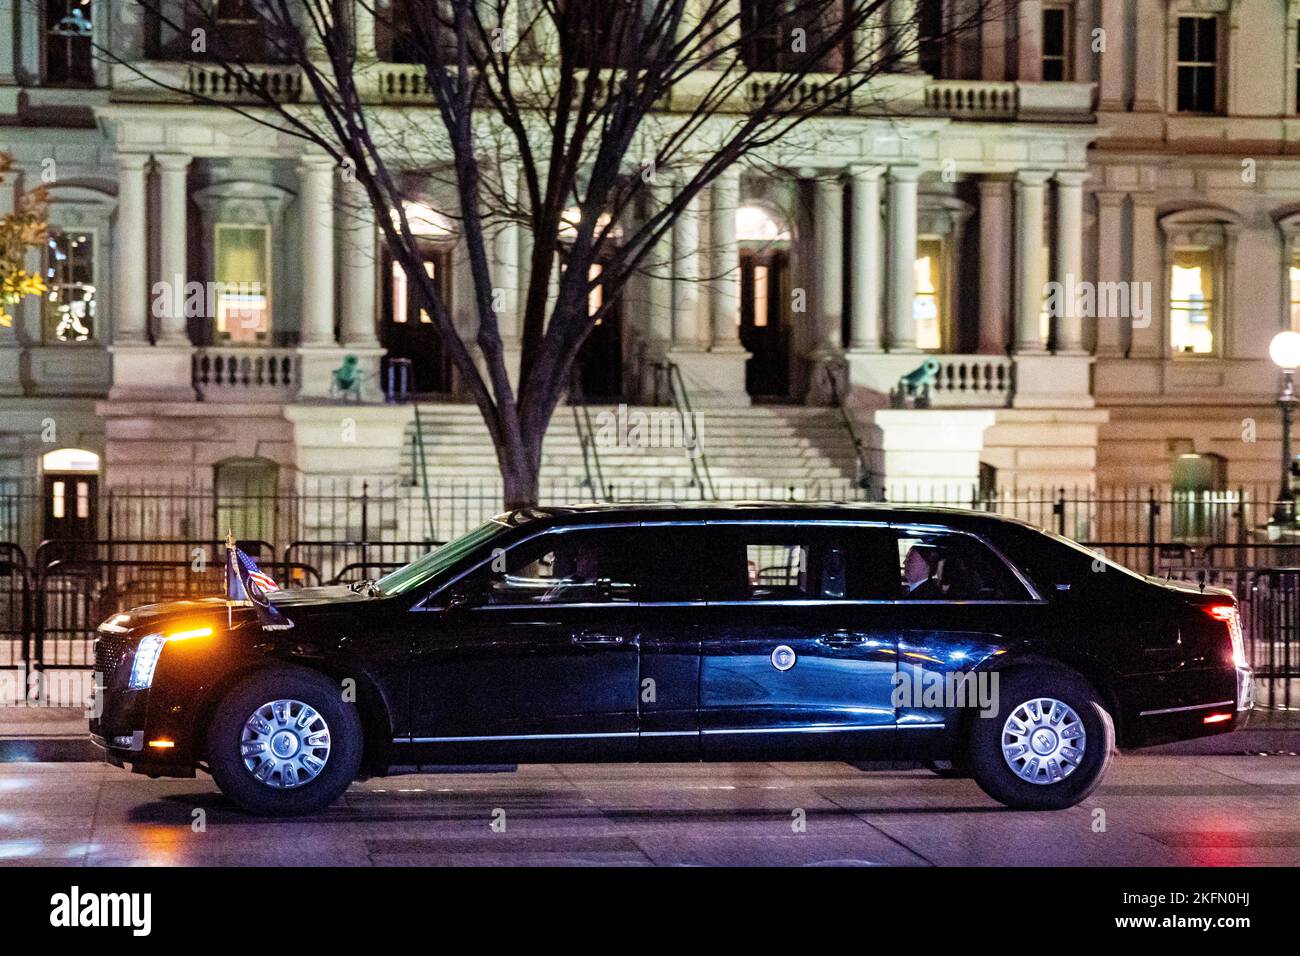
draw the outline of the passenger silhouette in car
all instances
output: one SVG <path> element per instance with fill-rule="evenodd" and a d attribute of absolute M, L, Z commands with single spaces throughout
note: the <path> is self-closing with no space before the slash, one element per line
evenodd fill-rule
<path fill-rule="evenodd" d="M 914 600 L 940 600 L 945 597 L 942 586 L 937 579 L 936 572 L 942 565 L 942 560 L 933 548 L 914 546 L 908 551 L 903 564 L 903 598 Z"/>

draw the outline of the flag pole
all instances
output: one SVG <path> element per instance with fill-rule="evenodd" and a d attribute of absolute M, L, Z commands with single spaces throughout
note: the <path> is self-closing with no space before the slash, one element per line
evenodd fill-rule
<path fill-rule="evenodd" d="M 231 573 L 233 566 L 232 561 L 236 544 L 233 529 L 228 528 L 228 534 L 226 540 L 225 574 L 226 580 L 226 603 L 228 618 L 228 629 L 233 626 L 233 602 L 231 592 L 232 585 L 231 578 Z"/>

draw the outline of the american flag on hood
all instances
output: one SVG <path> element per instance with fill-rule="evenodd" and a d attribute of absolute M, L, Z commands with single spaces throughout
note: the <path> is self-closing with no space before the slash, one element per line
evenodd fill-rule
<path fill-rule="evenodd" d="M 247 601 L 253 604 L 262 627 L 266 630 L 288 629 L 294 627 L 293 622 L 271 604 L 266 594 L 280 589 L 271 577 L 259 569 L 254 560 L 236 546 L 232 536 L 227 542 L 227 600 L 232 601 Z"/>

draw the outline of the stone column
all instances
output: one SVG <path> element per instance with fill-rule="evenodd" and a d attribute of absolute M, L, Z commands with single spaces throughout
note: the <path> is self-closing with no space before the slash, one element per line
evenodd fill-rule
<path fill-rule="evenodd" d="M 837 170 L 831 177 L 821 176 L 815 182 L 814 224 L 817 256 L 816 309 L 817 323 L 814 353 L 820 357 L 832 356 L 842 352 L 843 294 L 843 241 L 844 189 Z"/>
<path fill-rule="evenodd" d="M 1105 40 L 1105 49 L 1101 52 L 1098 67 L 1099 95 L 1098 111 L 1119 111 L 1124 109 L 1125 55 L 1125 0 L 1099 0 L 1101 9 L 1101 26 Z"/>
<path fill-rule="evenodd" d="M 883 167 L 852 167 L 852 200 L 850 268 L 851 311 L 852 315 L 850 349 L 857 351 L 879 351 L 881 347 L 880 284 L 881 203 L 880 192 L 880 178 Z"/>
<path fill-rule="evenodd" d="M 0 86 L 13 86 L 16 82 L 16 65 L 18 57 L 17 38 L 12 26 L 15 22 L 16 8 L 22 0 L 0 0 L 0 24 L 4 24 L 6 28 L 0 31 Z"/>
<path fill-rule="evenodd" d="M 1009 318 L 1010 230 L 1009 218 L 1011 187 L 1008 179 L 986 175 L 979 181 L 980 201 L 980 251 L 979 274 L 980 303 L 978 349 L 981 354 L 1006 354 L 1009 340 L 1010 324 Z"/>
<path fill-rule="evenodd" d="M 1043 261 L 1044 229 L 1043 221 L 1045 185 L 1049 172 L 1029 170 L 1018 172 L 1016 183 L 1016 224 L 1015 235 L 1016 257 L 1016 351 L 1021 352 L 1042 352 L 1045 348 L 1041 330 L 1041 317 L 1044 289 Z"/>
<path fill-rule="evenodd" d="M 1040 82 L 1042 78 L 1042 0 L 1020 0 L 1019 7 L 1017 53 L 1017 79 L 1022 82 Z"/>
<path fill-rule="evenodd" d="M 916 247 L 917 243 L 917 204 L 919 169 L 913 166 L 898 166 L 889 169 L 889 244 L 887 260 L 888 276 L 888 303 L 889 351 L 906 351 L 915 350 L 915 322 L 914 315 Z"/>
<path fill-rule="evenodd" d="M 353 29 L 356 52 L 359 61 L 364 62 L 375 59 L 376 51 L 375 17 L 371 0 L 352 0 L 353 6 Z"/>
<path fill-rule="evenodd" d="M 160 278 L 171 290 L 167 307 L 159 318 L 156 338 L 158 345 L 189 346 L 186 319 L 183 308 L 188 270 L 188 221 L 187 212 L 188 194 L 187 185 L 190 156 L 181 154 L 160 154 L 155 157 L 158 169 L 160 193 L 159 215 Z"/>
<path fill-rule="evenodd" d="M 376 226 L 372 208 L 360 184 L 351 184 L 346 191 L 348 201 L 343 210 L 344 220 L 341 225 L 340 286 L 341 290 L 340 319 L 341 342 L 348 347 L 376 348 L 378 344 L 375 325 L 376 311 L 376 266 L 378 258 L 375 237 Z"/>
<path fill-rule="evenodd" d="M 698 195 L 685 205 L 673 224 L 673 260 L 674 264 L 672 346 L 676 350 L 702 350 L 700 323 L 700 266 L 699 203 Z M 679 176 L 677 183 L 679 188 L 690 178 Z"/>
<path fill-rule="evenodd" d="M 1099 289 L 1115 287 L 1111 284 L 1123 282 L 1123 216 L 1124 194 L 1120 192 L 1100 192 L 1096 194 L 1097 208 L 1097 281 Z M 1098 356 L 1115 357 L 1124 354 L 1128 332 L 1128 317 L 1102 314 L 1101 297 L 1097 296 L 1096 351 Z"/>
<path fill-rule="evenodd" d="M 667 228 L 653 246 L 644 265 L 649 313 L 649 336 L 651 347 L 657 354 L 651 359 L 658 362 L 673 336 L 673 229 Z M 651 207 L 648 213 L 652 216 L 668 205 L 673 194 L 672 184 L 660 175 L 650 189 Z"/>
<path fill-rule="evenodd" d="M 1136 7 L 1135 14 L 1136 24 L 1131 24 L 1130 29 L 1136 29 L 1136 53 L 1133 66 L 1133 108 L 1134 112 L 1147 111 L 1162 111 L 1164 102 L 1163 87 L 1165 82 L 1166 42 L 1165 24 L 1167 15 L 1171 17 L 1166 0 L 1135 0 Z M 1227 35 L 1225 22 L 1221 27 L 1223 35 Z"/>
<path fill-rule="evenodd" d="M 1055 175 L 1057 208 L 1056 225 L 1056 280 L 1062 284 L 1061 306 L 1056 337 L 1056 352 L 1061 353 L 1083 353 L 1083 318 L 1077 306 L 1074 290 L 1083 280 L 1083 240 L 1082 185 L 1089 175 L 1082 171 L 1060 171 Z"/>
<path fill-rule="evenodd" d="M 118 198 L 113 246 L 113 260 L 116 266 L 113 294 L 113 322 L 112 339 L 114 344 L 147 344 L 147 270 L 148 254 L 146 240 L 146 171 L 149 159 L 146 154 L 118 153 Z"/>
<path fill-rule="evenodd" d="M 992 14 L 979 25 L 981 44 L 981 75 L 985 80 L 998 81 L 1007 79 L 1007 26 L 1005 17 Z"/>
<path fill-rule="evenodd" d="M 1167 280 L 1164 274 L 1163 238 L 1158 224 L 1156 198 L 1153 193 L 1135 193 L 1131 195 L 1132 206 L 1131 281 L 1138 283 L 1148 283 L 1151 293 L 1149 298 L 1143 294 L 1143 299 L 1149 307 L 1149 314 L 1143 318 L 1133 314 L 1129 353 L 1132 357 L 1161 358 L 1167 355 L 1168 350 L 1164 327 L 1166 304 L 1163 291 Z"/>
<path fill-rule="evenodd" d="M 298 168 L 301 183 L 299 208 L 302 260 L 305 266 L 302 285 L 300 322 L 301 344 L 305 347 L 331 347 L 335 346 L 334 321 L 334 189 L 334 167 L 331 159 L 311 157 L 303 159 Z"/>
<path fill-rule="evenodd" d="M 710 230 L 712 284 L 710 297 L 712 326 L 711 349 L 715 351 L 734 351 L 739 349 L 740 273 L 739 251 L 736 227 L 736 213 L 740 203 L 740 169 L 735 165 L 724 170 L 715 180 L 711 187 Z"/>

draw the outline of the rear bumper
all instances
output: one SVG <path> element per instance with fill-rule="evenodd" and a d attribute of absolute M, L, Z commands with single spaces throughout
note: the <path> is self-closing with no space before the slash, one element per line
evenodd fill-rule
<path fill-rule="evenodd" d="M 1129 718 L 1124 743 L 1125 748 L 1137 748 L 1228 733 L 1246 727 L 1255 704 L 1255 685 L 1252 672 L 1247 668 L 1235 668 L 1235 673 L 1230 676 L 1225 672 L 1222 680 L 1215 683 L 1221 692 L 1200 695 L 1201 699 L 1193 702 L 1177 701 L 1167 705 L 1140 708 Z"/>

